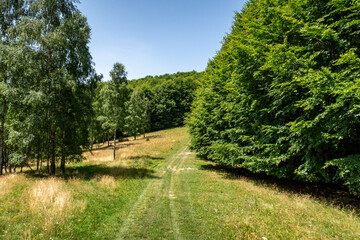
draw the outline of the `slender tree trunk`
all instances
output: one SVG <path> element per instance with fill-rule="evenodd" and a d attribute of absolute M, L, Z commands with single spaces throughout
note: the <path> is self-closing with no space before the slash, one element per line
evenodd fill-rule
<path fill-rule="evenodd" d="M 39 173 L 40 162 L 40 158 L 38 156 L 37 158 L 37 163 L 36 168 L 36 172 Z"/>
<path fill-rule="evenodd" d="M 40 173 L 42 165 L 43 152 L 43 148 L 41 148 L 40 152 L 40 156 L 38 156 L 37 163 L 37 167 L 36 172 L 39 173 Z"/>
<path fill-rule="evenodd" d="M 42 171 L 43 157 L 43 156 L 42 154 L 40 161 L 40 166 L 39 173 L 43 172 Z"/>
<path fill-rule="evenodd" d="M 1 118 L 0 136 L 0 175 L 4 174 L 3 173 L 3 167 L 5 162 L 4 145 L 4 130 L 5 118 L 7 105 L 6 107 L 6 102 L 4 99 L 3 110 L 3 114 Z"/>
<path fill-rule="evenodd" d="M 48 153 L 47 160 L 47 173 L 50 174 L 50 156 Z"/>
<path fill-rule="evenodd" d="M 0 147 L 0 175 L 3 175 L 3 166 L 4 158 L 2 153 L 3 151 L 2 147 Z M 0 144 L 1 146 L 1 142 Z"/>
<path fill-rule="evenodd" d="M 4 162 L 5 157 L 4 150 L 4 141 L 5 135 L 4 137 L 5 132 L 5 128 L 4 126 L 6 117 L 7 109 L 7 102 L 4 96 L 3 103 L 3 110 L 1 118 L 0 137 L 0 175 L 4 174 L 3 173 L 3 168 L 5 161 Z M 7 77 L 5 76 L 3 80 L 4 83 L 7 84 Z M 6 74 L 6 69 L 4 71 Z"/>
<path fill-rule="evenodd" d="M 136 135 L 134 135 L 134 140 L 136 140 Z"/>
<path fill-rule="evenodd" d="M 50 173 L 51 175 L 55 175 L 56 165 L 56 136 L 55 129 L 52 129 L 51 138 L 51 156 Z M 55 128 L 54 125 L 53 128 Z"/>
<path fill-rule="evenodd" d="M 8 172 L 7 169 L 9 161 L 8 155 L 8 151 L 5 145 L 4 146 L 3 150 L 4 154 L 4 158 L 3 167 L 4 165 L 3 170 L 4 168 L 6 174 Z"/>
<path fill-rule="evenodd" d="M 61 166 L 60 167 L 63 175 L 65 175 L 65 160 L 66 160 L 64 151 L 62 151 L 61 162 Z"/>
<path fill-rule="evenodd" d="M 108 144 L 108 148 L 110 145 L 110 137 L 109 130 L 107 134 Z"/>
<path fill-rule="evenodd" d="M 48 126 L 47 142 L 47 163 L 46 167 L 47 169 L 47 173 L 50 174 L 50 150 L 51 146 L 50 139 L 50 129 Z M 49 113 L 48 115 L 48 120 L 49 118 Z"/>
<path fill-rule="evenodd" d="M 116 153 L 116 127 L 114 130 L 114 140 L 113 153 L 113 157 L 115 161 Z"/>
<path fill-rule="evenodd" d="M 55 102 L 52 102 L 48 113 L 50 126 L 50 141 L 51 145 L 50 148 L 51 154 L 50 171 L 50 175 L 55 175 L 56 171 L 56 120 L 57 110 Z M 53 94 L 55 100 L 57 97 L 57 93 L 55 85 L 55 78 L 51 76 L 51 81 L 49 81 L 49 93 Z M 54 68 L 52 64 L 52 52 L 51 49 L 47 56 L 48 58 L 46 69 L 48 70 L 48 75 L 51 75 L 50 74 Z"/>

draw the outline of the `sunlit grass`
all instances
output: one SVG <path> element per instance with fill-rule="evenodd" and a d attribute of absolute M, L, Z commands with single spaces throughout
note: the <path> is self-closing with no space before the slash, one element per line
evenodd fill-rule
<path fill-rule="evenodd" d="M 10 174 L 8 175 L 7 175 L 0 177 L 0 197 L 5 195 L 9 193 L 12 189 L 13 187 L 18 185 L 26 181 L 26 179 L 24 175 L 14 174 Z"/>
<path fill-rule="evenodd" d="M 116 161 L 121 161 L 121 165 L 126 166 L 129 162 L 133 163 L 134 161 L 141 165 L 141 161 L 153 160 L 164 156 L 164 154 L 173 148 L 175 143 L 184 139 L 188 137 L 187 133 L 185 128 L 177 128 L 173 129 L 157 132 L 147 134 L 145 138 L 141 136 L 136 139 L 130 138 L 126 141 L 117 141 L 116 146 Z M 110 142 L 110 147 L 107 147 L 107 143 L 99 144 L 94 145 L 94 149 L 90 152 L 86 152 L 83 154 L 86 159 L 86 161 L 98 163 L 105 162 L 113 162 L 113 142 Z M 115 163 L 116 166 L 119 163 Z"/>
<path fill-rule="evenodd" d="M 178 199 L 180 212 L 192 212 L 194 217 L 190 220 L 183 215 L 183 228 L 188 228 L 190 233 L 201 236 L 208 231 L 213 233 L 212 237 L 206 237 L 206 239 L 260 239 L 264 238 L 271 239 L 360 239 L 360 217 L 350 208 L 341 209 L 327 202 L 305 194 L 298 194 L 280 190 L 275 186 L 264 184 L 260 181 L 251 180 L 244 177 L 228 177 L 228 173 L 222 172 L 212 163 L 194 158 L 187 165 L 198 170 L 183 172 L 179 175 L 178 186 L 180 195 Z M 179 204 L 183 201 L 191 202 L 191 204 Z M 195 220 L 197 228 L 191 228 Z"/>
<path fill-rule="evenodd" d="M 104 176 L 99 176 L 96 178 L 100 187 L 104 189 L 111 190 L 113 190 L 117 188 L 117 182 L 113 176 L 103 175 Z"/>
<path fill-rule="evenodd" d="M 0 177 L 0 239 L 113 239 L 121 225 L 121 219 L 126 217 L 126 213 L 131 208 L 133 203 L 141 193 L 151 175 L 152 168 L 173 152 L 173 148 L 180 142 L 183 142 L 187 135 L 185 129 L 173 129 L 148 134 L 149 140 L 141 137 L 137 140 L 123 141 L 117 144 L 117 158 L 114 162 L 112 146 L 107 149 L 107 143 L 95 147 L 93 151 L 84 153 L 85 160 L 80 163 L 75 163 L 68 165 L 67 170 L 68 174 L 65 178 L 61 175 L 49 178 L 43 175 L 37 176 L 30 173 L 22 174 L 11 174 Z"/>
<path fill-rule="evenodd" d="M 117 160 L 112 159 L 112 148 L 98 146 L 91 152 L 84 153 L 86 160 L 80 163 L 74 163 L 68 166 L 66 178 L 60 175 L 53 177 L 24 174 L 7 175 L 0 178 L 0 239 L 117 239 L 126 218 L 129 222 L 128 239 L 228 239 L 360 239 L 360 216 L 349 207 L 340 207 L 325 200 L 309 195 L 284 190 L 273 184 L 267 184 L 262 181 L 227 172 L 213 163 L 199 159 L 195 155 L 184 148 L 188 142 L 188 135 L 185 128 L 178 128 L 149 134 L 149 141 L 143 138 L 118 143 Z M 136 213 L 136 219 L 129 219 L 129 214 L 149 185 L 148 193 Z M 177 161 L 169 161 L 178 155 Z M 180 155 L 179 149 L 185 149 Z"/>

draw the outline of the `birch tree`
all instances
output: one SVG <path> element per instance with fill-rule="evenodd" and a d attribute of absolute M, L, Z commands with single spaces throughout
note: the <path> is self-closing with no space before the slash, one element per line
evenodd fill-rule
<path fill-rule="evenodd" d="M 135 138 L 136 140 L 136 136 L 140 134 L 144 134 L 145 137 L 145 132 L 149 129 L 150 125 L 149 106 L 149 101 L 145 96 L 144 92 L 139 89 L 136 89 L 131 95 L 130 99 L 127 103 L 127 112 L 126 123 L 127 133 Z"/>
<path fill-rule="evenodd" d="M 127 74 L 124 65 L 119 63 L 115 63 L 112 70 L 111 69 L 110 75 L 112 80 L 107 83 L 103 87 L 100 92 L 100 96 L 102 104 L 101 115 L 97 118 L 102 124 L 102 129 L 113 129 L 113 158 L 115 161 L 116 155 L 116 145 L 117 131 L 124 131 L 126 113 L 125 104 L 128 99 L 127 78 L 126 79 Z"/>
<path fill-rule="evenodd" d="M 88 47 L 90 36 L 90 29 L 85 18 L 77 9 L 73 0 L 33 0 L 29 1 L 16 1 L 5 13 L 13 11 L 16 17 L 11 21 L 7 20 L 6 14 L 1 20 L 7 35 L 2 37 L 2 46 L 7 45 L 7 51 L 2 51 L 7 64 L 12 66 L 9 70 L 3 65 L 2 75 L 8 75 L 2 87 L 8 89 L 7 98 L 2 96 L 2 121 L 8 132 L 8 137 L 5 141 L 11 151 L 9 155 L 12 162 L 24 162 L 28 159 L 41 158 L 46 154 L 51 161 L 49 168 L 51 174 L 55 174 L 56 159 L 61 159 L 61 168 L 64 174 L 66 160 L 81 153 L 81 146 L 86 145 L 87 134 L 86 125 L 88 118 L 88 111 L 91 107 L 88 95 L 89 86 L 88 81 L 92 68 L 91 56 Z M 0 1 L 0 10 L 4 9 L 10 1 Z M 1 127 L 1 139 L 4 139 L 4 127 Z M 11 117 L 7 122 L 4 113 Z"/>

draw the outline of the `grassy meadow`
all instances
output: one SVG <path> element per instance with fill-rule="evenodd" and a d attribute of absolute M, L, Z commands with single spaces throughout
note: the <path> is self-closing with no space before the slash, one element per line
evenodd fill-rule
<path fill-rule="evenodd" d="M 345 200 L 319 196 L 299 189 L 290 190 L 292 182 L 287 184 L 288 188 L 282 187 L 281 182 L 271 181 L 266 178 L 227 170 L 199 158 L 188 149 L 189 138 L 185 127 L 150 133 L 147 140 L 141 137 L 136 140 L 121 141 L 117 145 L 117 159 L 112 161 L 112 147 L 108 148 L 107 143 L 95 146 L 93 151 L 84 153 L 85 161 L 69 165 L 66 176 L 49 177 L 45 175 L 34 175 L 28 172 L 0 177 L 0 239 L 360 239 L 360 219 L 356 199 L 346 196 Z"/>

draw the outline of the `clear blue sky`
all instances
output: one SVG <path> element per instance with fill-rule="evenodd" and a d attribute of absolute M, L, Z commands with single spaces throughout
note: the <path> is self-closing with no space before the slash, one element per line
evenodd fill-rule
<path fill-rule="evenodd" d="M 97 72 L 104 75 L 105 80 L 109 79 L 109 72 L 115 62 L 123 63 L 128 73 L 128 79 L 135 79 L 151 75 L 189 71 L 203 71 L 206 67 L 208 60 L 215 56 L 216 52 L 220 49 L 222 40 L 226 33 L 230 32 L 235 11 L 241 11 L 245 0 L 100 0 L 82 0 L 78 6 L 82 13 L 88 18 L 88 22 L 92 30 L 90 49 Z"/>

